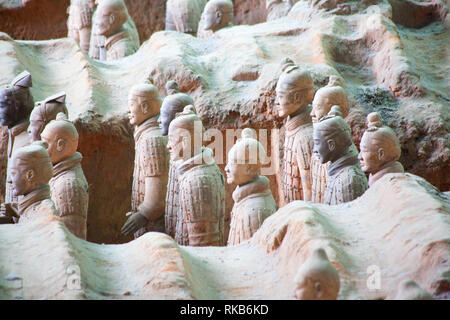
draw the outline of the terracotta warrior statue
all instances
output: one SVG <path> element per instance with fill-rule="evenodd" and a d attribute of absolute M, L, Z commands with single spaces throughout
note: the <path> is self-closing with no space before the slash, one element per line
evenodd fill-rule
<path fill-rule="evenodd" d="M 168 0 L 166 4 L 166 12 L 165 29 L 170 30 L 177 31 L 190 34 L 196 36 L 201 15 L 206 4 L 207 0 Z"/>
<path fill-rule="evenodd" d="M 132 24 L 133 28 L 129 26 L 127 28 L 127 22 L 130 18 L 125 3 L 121 0 L 101 0 L 94 15 L 94 28 L 93 30 L 96 43 L 92 44 L 93 48 L 92 53 L 90 51 L 90 56 L 97 59 L 110 61 L 120 59 L 136 52 L 139 48 L 139 37 L 136 38 L 134 22 Z M 104 36 L 104 41 L 100 36 Z M 98 47 L 98 51 L 94 47 Z"/>
<path fill-rule="evenodd" d="M 318 156 L 322 164 L 331 161 L 330 165 L 328 169 L 328 175 L 323 203 L 331 205 L 352 201 L 362 195 L 368 187 L 367 179 L 359 164 L 358 155 L 352 141 L 351 129 L 342 117 L 339 106 L 333 106 L 328 116 L 321 118 L 318 123 L 314 125 L 313 137 L 314 139 L 314 151 Z"/>
<path fill-rule="evenodd" d="M 395 297 L 394 296 L 394 300 L 434 300 L 433 296 L 419 286 L 415 281 L 410 279 L 406 279 L 399 283 L 397 293 Z"/>
<path fill-rule="evenodd" d="M 230 150 L 228 154 L 228 160 L 225 170 L 228 183 L 238 185 L 233 193 L 234 205 L 231 214 L 231 222 L 229 235 L 227 245 L 236 245 L 252 237 L 262 224 L 264 220 L 278 209 L 271 191 L 269 179 L 264 176 L 259 175 L 262 163 L 264 163 L 266 156 L 264 148 L 256 138 L 256 134 L 253 129 L 245 128 L 242 133 L 242 137 Z"/>
<path fill-rule="evenodd" d="M 51 197 L 58 211 L 61 218 L 68 230 L 79 238 L 86 239 L 87 231 L 87 220 L 89 196 L 88 193 L 88 184 L 81 166 L 82 156 L 79 152 L 77 152 L 79 136 L 75 126 L 69 121 L 65 113 L 59 113 L 56 118 L 47 125 L 41 134 L 42 140 L 48 144 L 47 150 L 50 156 L 53 167 L 54 174 L 50 181 Z"/>
<path fill-rule="evenodd" d="M 349 103 L 346 92 L 340 79 L 335 76 L 329 76 L 329 82 L 326 86 L 319 89 L 316 93 L 313 100 L 311 114 L 313 125 L 318 122 L 319 119 L 327 115 L 330 111 L 333 105 L 338 105 L 344 118 L 346 118 L 349 112 Z M 322 164 L 316 154 L 313 154 L 311 159 L 312 186 L 311 191 L 312 201 L 316 203 L 322 203 L 326 185 L 329 162 Z"/>
<path fill-rule="evenodd" d="M 68 116 L 68 112 L 67 108 L 65 104 L 66 93 L 64 91 L 46 98 L 44 101 L 37 102 L 35 106 L 30 115 L 30 123 L 28 129 L 28 133 L 32 141 L 36 141 L 41 140 L 41 133 L 46 125 L 52 120 L 56 119 L 57 114 L 61 112 Z"/>
<path fill-rule="evenodd" d="M 5 196 L 5 203 L 13 204 L 17 202 L 17 197 L 13 195 L 11 178 L 9 172 L 10 163 L 13 152 L 19 148 L 29 144 L 31 140 L 27 132 L 29 124 L 29 117 L 34 105 L 34 101 L 29 88 L 32 87 L 32 79 L 29 71 L 25 71 L 20 74 L 9 84 L 0 88 L 0 125 L 8 127 L 9 139 L 7 153 L 8 158 L 7 163 L 7 176 Z"/>
<path fill-rule="evenodd" d="M 163 99 L 159 121 L 161 127 L 162 135 L 167 137 L 170 124 L 175 117 L 177 113 L 181 113 L 186 106 L 190 105 L 194 105 L 193 99 L 188 95 L 179 91 L 177 82 L 174 80 L 169 80 L 166 85 L 167 96 Z M 167 188 L 165 215 L 165 232 L 172 237 L 175 238 L 178 208 L 179 202 L 179 183 L 177 175 L 177 164 L 181 161 L 173 161 L 171 158 L 170 163 L 169 176 Z"/>
<path fill-rule="evenodd" d="M 285 125 L 285 133 L 282 180 L 283 201 L 283 205 L 287 204 L 295 200 L 300 200 L 311 201 L 311 178 L 310 165 L 313 146 L 312 134 L 313 130 L 310 114 L 311 104 L 314 94 L 313 81 L 308 71 L 302 70 L 289 59 L 285 59 L 282 73 L 277 83 L 276 90 L 276 98 L 278 102 L 278 115 L 282 118 L 287 118 Z"/>
<path fill-rule="evenodd" d="M 59 215 L 50 197 L 50 188 L 48 183 L 53 174 L 53 169 L 49 154 L 45 148 L 47 146 L 41 141 L 36 141 L 29 145 L 16 149 L 13 154 L 11 161 L 10 171 L 14 196 L 19 198 L 18 207 L 19 223 L 27 221 L 46 214 Z"/>
<path fill-rule="evenodd" d="M 176 235 L 175 239 L 179 245 L 200 246 L 220 246 L 225 244 L 224 235 L 225 201 L 225 193 L 224 178 L 214 159 L 212 150 L 202 146 L 202 140 L 204 128 L 200 119 L 197 115 L 193 106 L 187 106 L 169 125 L 169 138 L 168 147 L 173 161 L 181 160 L 177 167 L 177 172 L 179 184 L 179 203 Z"/>
<path fill-rule="evenodd" d="M 90 39 L 92 23 L 92 16 L 96 5 L 94 0 L 71 0 L 70 6 L 68 8 L 68 13 L 69 15 L 67 23 L 68 29 L 68 37 L 74 39 L 80 46 L 83 51 L 87 54 L 89 51 Z"/>
<path fill-rule="evenodd" d="M 164 232 L 164 218 L 165 202 L 168 178 L 169 162 L 169 153 L 167 149 L 167 137 L 162 135 L 158 120 L 162 102 L 156 87 L 149 83 L 134 85 L 129 93 L 128 102 L 130 123 L 135 126 L 134 136 L 135 140 L 135 163 L 133 176 L 132 199 L 132 211 L 126 214 L 130 216 L 122 228 L 122 232 L 126 235 L 130 235 L 134 233 L 135 238 L 139 237 L 148 231 Z"/>
<path fill-rule="evenodd" d="M 215 32 L 219 30 L 232 25 L 233 21 L 234 11 L 233 13 L 234 7 L 232 0 L 211 0 L 207 2 L 207 3 L 202 14 L 202 24 L 203 30 Z"/>
<path fill-rule="evenodd" d="M 330 262 L 324 249 L 322 247 L 314 250 L 305 262 L 301 266 L 295 278 L 296 288 L 294 295 L 295 299 L 304 300 L 336 300 L 338 296 L 340 287 L 340 281 L 338 272 L 334 266 Z"/>
<path fill-rule="evenodd" d="M 389 127 L 383 125 L 379 114 L 375 112 L 368 114 L 367 120 L 368 122 L 367 129 L 363 135 L 360 144 L 361 151 L 358 156 L 362 170 L 369 173 L 368 185 L 371 186 L 383 176 L 388 173 L 403 173 L 404 169 L 402 165 L 398 160 L 401 154 L 401 150 L 399 141 L 394 131 Z"/>
<path fill-rule="evenodd" d="M 286 16 L 294 5 L 299 0 L 266 0 L 267 17 L 267 21 L 269 21 L 277 19 Z"/>

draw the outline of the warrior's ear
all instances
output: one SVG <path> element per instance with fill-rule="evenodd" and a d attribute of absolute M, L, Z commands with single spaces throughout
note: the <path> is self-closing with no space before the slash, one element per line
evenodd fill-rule
<path fill-rule="evenodd" d="M 378 159 L 381 160 L 384 158 L 385 154 L 385 152 L 383 148 L 379 148 L 378 151 Z"/>
<path fill-rule="evenodd" d="M 327 139 L 327 143 L 330 151 L 334 151 L 336 147 L 336 144 L 334 140 L 333 139 L 329 139 L 328 141 Z"/>
<path fill-rule="evenodd" d="M 34 177 L 35 173 L 34 174 L 34 170 L 31 169 L 27 171 L 26 174 L 26 178 L 28 181 L 32 181 Z"/>
<path fill-rule="evenodd" d="M 109 22 L 111 25 L 115 23 L 113 22 L 115 22 L 117 18 L 115 14 L 113 12 L 109 17 Z"/>
<path fill-rule="evenodd" d="M 220 23 L 222 18 L 222 13 L 219 9 L 216 13 L 216 17 L 217 23 Z"/>
<path fill-rule="evenodd" d="M 17 86 L 18 86 L 26 88 L 32 87 L 32 80 L 31 75 L 28 71 L 24 71 L 15 78 L 14 78 L 10 85 Z"/>

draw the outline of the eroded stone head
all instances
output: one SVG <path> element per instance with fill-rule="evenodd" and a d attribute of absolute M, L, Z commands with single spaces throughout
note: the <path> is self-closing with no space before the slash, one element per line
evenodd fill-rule
<path fill-rule="evenodd" d="M 340 281 L 338 272 L 334 266 L 330 262 L 324 249 L 322 247 L 314 250 L 305 262 L 301 266 L 295 278 L 296 287 L 294 295 L 295 298 L 301 300 L 336 300 L 338 296 L 340 287 Z"/>

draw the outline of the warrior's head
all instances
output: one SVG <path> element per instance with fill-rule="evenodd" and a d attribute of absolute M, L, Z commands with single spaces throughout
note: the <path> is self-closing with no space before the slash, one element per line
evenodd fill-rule
<path fill-rule="evenodd" d="M 56 118 L 57 114 L 61 112 L 68 116 L 68 112 L 67 108 L 65 104 L 66 92 L 61 92 L 47 98 L 43 101 L 37 102 L 33 110 L 30 115 L 30 124 L 28 128 L 28 133 L 33 141 L 36 141 L 41 139 L 40 135 L 46 125 L 52 120 Z"/>
<path fill-rule="evenodd" d="M 131 124 L 137 126 L 149 118 L 159 114 L 162 104 L 162 100 L 159 94 L 157 87 L 152 84 L 148 83 L 139 84 L 132 87 L 129 93 L 128 99 L 129 117 Z"/>
<path fill-rule="evenodd" d="M 349 112 L 349 104 L 346 92 L 342 86 L 341 81 L 338 77 L 334 76 L 330 76 L 328 85 L 324 87 L 317 90 L 312 103 L 313 109 L 312 107 L 311 115 L 313 123 L 317 123 L 321 117 L 326 116 L 330 111 L 332 106 L 336 105 L 340 106 L 341 111 L 343 115 L 343 118 L 346 118 Z"/>
<path fill-rule="evenodd" d="M 24 71 L 15 78 L 10 84 L 0 87 L 0 125 L 11 128 L 24 120 L 28 119 L 33 108 L 34 102 L 29 88 L 32 87 L 32 82 L 31 75 L 28 71 Z"/>
<path fill-rule="evenodd" d="M 203 14 L 204 23 L 204 30 L 211 30 L 214 32 L 218 30 L 228 26 L 233 20 L 233 12 L 234 8 L 232 0 L 212 0 L 206 3 Z"/>
<path fill-rule="evenodd" d="M 74 125 L 69 121 L 64 113 L 59 113 L 54 121 L 53 119 L 44 129 L 41 134 L 41 138 L 47 145 L 47 150 L 50 156 L 52 164 L 56 164 L 74 155 L 78 147 L 79 135 Z"/>
<path fill-rule="evenodd" d="M 11 165 L 9 169 L 13 187 L 13 192 L 14 196 L 25 195 L 44 185 L 48 184 L 53 175 L 53 167 L 48 152 L 47 152 L 45 143 L 41 141 L 36 141 L 29 145 L 18 149 L 13 153 Z"/>
<path fill-rule="evenodd" d="M 227 164 L 225 168 L 225 172 L 227 177 L 227 183 L 241 185 L 252 181 L 259 176 L 261 167 L 266 161 L 267 156 L 264 148 L 258 140 L 256 140 L 256 133 L 253 129 L 245 128 L 242 132 L 241 137 L 231 149 L 228 154 Z"/>
<path fill-rule="evenodd" d="M 314 90 L 313 81 L 310 74 L 307 70 L 302 70 L 289 59 L 285 59 L 283 63 L 282 73 L 278 80 L 276 88 L 276 102 L 278 109 L 278 115 L 283 118 L 304 111 L 312 101 L 314 94 Z"/>
<path fill-rule="evenodd" d="M 168 148 L 170 153 L 171 159 L 175 161 L 181 159 L 186 160 L 193 157 L 201 152 L 204 129 L 201 119 L 199 118 L 193 105 L 189 105 L 184 108 L 183 112 L 177 114 L 175 119 L 170 122 L 168 133 Z"/>
<path fill-rule="evenodd" d="M 175 117 L 177 113 L 181 113 L 186 106 L 190 105 L 194 105 L 193 99 L 188 95 L 184 93 L 176 91 L 177 92 L 168 90 L 169 95 L 165 97 L 162 103 L 161 112 L 159 120 L 163 136 L 167 135 L 169 130 L 169 126 L 172 121 Z M 169 92 L 173 92 L 170 95 Z M 178 86 L 175 87 L 178 89 Z"/>
<path fill-rule="evenodd" d="M 400 158 L 401 152 L 400 144 L 396 134 L 390 127 L 384 126 L 378 113 L 374 112 L 367 115 L 367 129 L 364 133 L 360 143 L 360 152 L 358 157 L 363 171 L 371 173 L 376 173 L 385 166 L 390 163 L 395 162 Z"/>
<path fill-rule="evenodd" d="M 330 262 L 324 249 L 320 248 L 316 248 L 300 268 L 295 278 L 296 288 L 294 295 L 296 299 L 303 300 L 333 300 L 337 299 L 340 287 L 340 283 L 338 271 L 335 268 Z"/>
<path fill-rule="evenodd" d="M 313 134 L 314 145 L 313 152 L 317 154 L 322 164 L 329 161 L 334 162 L 347 152 L 352 143 L 351 128 L 342 117 L 339 106 L 333 106 L 327 116 L 321 118 L 319 122 L 314 125 Z"/>
<path fill-rule="evenodd" d="M 95 20 L 94 22 L 97 34 L 109 37 L 119 32 L 124 24 L 128 18 L 128 12 L 125 4 L 123 0 L 102 0 L 99 4 L 95 16 Z"/>

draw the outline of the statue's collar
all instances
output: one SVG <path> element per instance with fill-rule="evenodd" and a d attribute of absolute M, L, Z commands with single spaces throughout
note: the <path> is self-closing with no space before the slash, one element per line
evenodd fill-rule
<path fill-rule="evenodd" d="M 61 173 L 68 170 L 81 163 L 82 159 L 82 157 L 81 153 L 77 152 L 75 154 L 68 158 L 59 162 L 60 163 L 55 164 L 53 168 L 54 173 L 53 177 L 55 177 Z"/>
<path fill-rule="evenodd" d="M 128 37 L 128 32 L 125 30 L 122 31 L 117 33 L 108 38 L 105 43 L 105 49 L 108 50 L 112 45 L 118 41 L 127 37 Z"/>
<path fill-rule="evenodd" d="M 19 198 L 19 205 L 18 203 L 19 215 L 20 215 L 24 214 L 27 209 L 32 205 L 37 202 L 42 201 L 46 199 L 50 199 L 50 188 L 48 184 L 46 184 L 23 196 Z"/>
<path fill-rule="evenodd" d="M 270 186 L 268 177 L 263 176 L 259 176 L 255 180 L 250 182 L 250 183 L 240 186 L 237 187 L 233 193 L 233 199 L 235 203 L 237 203 L 249 196 L 253 194 L 261 193 L 266 192 L 268 191 Z"/>

